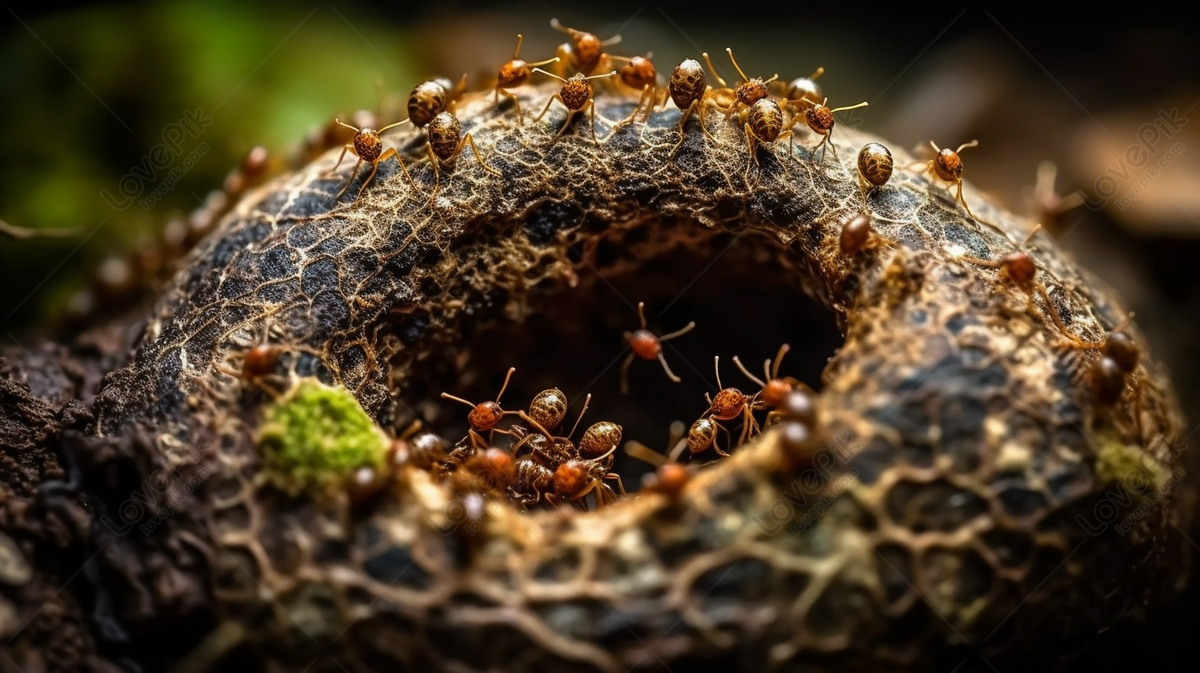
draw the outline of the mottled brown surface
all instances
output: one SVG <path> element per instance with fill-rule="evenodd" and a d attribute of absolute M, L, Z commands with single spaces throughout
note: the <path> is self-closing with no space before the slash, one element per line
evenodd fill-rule
<path fill-rule="evenodd" d="M 1145 356 L 1115 407 L 1097 405 L 1086 379 L 1097 350 L 1066 348 L 1042 305 L 1003 283 L 999 272 L 959 258 L 996 259 L 1014 249 L 1031 225 L 973 198 L 973 210 L 999 227 L 970 221 L 942 184 L 903 168 L 869 198 L 879 244 L 848 260 L 839 253 L 841 224 L 862 208 L 853 151 L 873 137 L 839 129 L 840 154 L 810 163 L 807 151 L 820 137 L 801 132 L 793 162 L 782 144 L 761 147 L 750 185 L 743 131 L 719 118 L 708 120 L 716 141 L 705 139 L 692 119 L 676 152 L 678 112 L 655 113 L 647 131 L 631 126 L 598 147 L 578 131 L 550 143 L 564 112 L 520 127 L 488 94 L 459 102 L 458 115 L 500 177 L 469 161 L 444 174 L 435 200 L 421 132 L 408 128 L 386 134 L 423 188 L 416 192 L 388 161 L 356 204 L 332 200 L 346 173 L 326 176 L 339 148 L 247 195 L 192 254 L 151 311 L 129 363 L 105 377 L 82 433 L 52 439 L 77 463 L 78 479 L 49 500 L 63 513 L 89 503 L 81 525 L 63 537 L 96 559 L 78 591 L 90 605 L 92 633 L 109 652 L 156 670 L 185 655 L 197 661 L 227 649 L 232 663 L 272 662 L 287 670 L 712 670 L 878 670 L 952 668 L 974 649 L 1001 663 L 1064 659 L 1121 616 L 1153 609 L 1174 592 L 1189 563 L 1179 530 L 1188 528 L 1194 493 L 1187 478 L 1124 499 L 1118 509 L 1142 513 L 1129 531 L 1078 523 L 1122 477 L 1098 461 L 1100 451 L 1122 444 L 1167 475 L 1185 462 L 1172 454 L 1181 424 L 1159 365 Z M 787 441 L 826 449 L 821 479 L 788 467 L 776 431 L 695 476 L 678 496 L 648 495 L 585 514 L 568 509 L 525 513 L 493 501 L 483 521 L 465 520 L 448 492 L 419 470 L 401 471 L 372 510 L 352 517 L 345 503 L 288 499 L 260 481 L 261 457 L 253 439 L 266 393 L 238 377 L 245 352 L 263 341 L 284 346 L 280 369 L 345 385 L 380 424 L 397 435 L 440 389 L 430 371 L 494 376 L 509 366 L 473 349 L 484 325 L 517 323 L 535 332 L 540 308 L 557 296 L 587 303 L 601 275 L 631 273 L 675 250 L 709 251 L 729 240 L 780 272 L 769 280 L 795 298 L 774 308 L 790 312 L 813 298 L 828 308 L 846 338 L 824 370 L 815 433 Z M 1108 293 L 1037 234 L 1027 246 L 1067 327 L 1083 339 L 1099 339 L 1125 316 Z M 2 405 L 4 423 L 28 423 L 49 412 L 15 387 L 15 403 Z M 625 118 L 635 98 L 599 92 L 596 111 L 611 119 Z M 145 492 L 144 513 L 123 531 L 120 508 L 132 492 Z M 543 105 L 554 84 L 522 92 L 522 105 Z"/>

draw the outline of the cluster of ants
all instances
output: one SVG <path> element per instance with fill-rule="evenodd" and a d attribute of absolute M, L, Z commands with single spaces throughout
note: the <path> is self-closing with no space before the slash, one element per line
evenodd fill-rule
<path fill-rule="evenodd" d="M 810 152 L 810 161 L 827 146 L 837 153 L 831 137 L 836 121 L 833 113 L 865 107 L 867 102 L 832 109 L 816 81 L 824 72 L 823 67 L 784 86 L 777 73 L 768 79 L 746 76 L 729 48 L 725 50 L 742 80 L 732 87 L 718 74 L 707 53 L 701 54 L 718 86 L 709 86 L 707 73 L 699 61 L 688 57 L 675 66 L 664 88 L 660 83 L 651 55 L 627 57 L 606 53 L 605 49 L 620 42 L 620 35 L 603 41 L 594 34 L 564 26 L 552 18 L 551 27 L 569 35 L 570 41 L 559 46 L 555 57 L 531 63 L 520 58 L 523 36 L 518 34 L 514 57 L 499 67 L 493 88 L 496 105 L 502 97 L 512 101 L 512 109 L 522 124 L 525 119 L 515 92 L 537 73 L 562 81 L 562 88 L 550 98 L 534 122 L 541 121 L 556 100 L 567 109 L 567 117 L 554 139 L 561 138 L 578 115 L 588 115 L 592 141 L 600 144 L 640 118 L 644 126 L 655 109 L 663 109 L 670 100 L 681 112 L 678 148 L 684 141 L 687 121 L 696 114 L 703 134 L 712 139 L 705 120 L 708 110 L 717 110 L 744 130 L 751 164 L 757 165 L 757 146 L 787 139 L 793 159 L 794 128 L 800 121 L 822 139 Z M 352 142 L 345 145 L 332 174 L 349 152 L 359 158 L 350 177 L 335 199 L 346 193 L 364 162 L 371 164 L 371 171 L 358 191 L 359 198 L 375 176 L 379 163 L 395 156 L 414 190 L 418 187 L 394 148 L 384 149 L 380 133 L 406 123 L 426 131 L 426 148 L 435 176 L 434 194 L 440 181 L 440 165 L 452 165 L 468 144 L 484 170 L 501 175 L 484 160 L 470 133 L 463 134 L 454 106 L 466 91 L 467 75 L 455 83 L 446 78 L 429 79 L 415 86 L 407 98 L 408 118 L 377 129 L 334 122 L 355 132 Z M 611 131 L 602 141 L 596 136 L 593 80 L 615 78 L 612 85 L 640 92 L 638 102 L 627 118 L 610 124 Z M 880 143 L 868 143 L 857 157 L 860 183 L 876 188 L 886 184 L 894 170 L 891 152 Z M 925 163 L 929 171 L 958 188 L 956 199 L 966 208 L 962 193 L 963 164 L 958 152 L 977 144 L 974 140 L 953 150 L 932 145 L 936 156 Z M 542 69 L 553 64 L 558 73 Z"/>
<path fill-rule="evenodd" d="M 516 368 L 510 368 L 495 400 L 474 403 L 446 392 L 441 397 L 469 406 L 467 434 L 452 447 L 435 433 L 423 430 L 417 421 L 393 445 L 391 462 L 431 471 L 436 480 L 450 483 L 454 491 L 479 506 L 486 497 L 505 499 L 525 509 L 571 505 L 586 511 L 589 495 L 598 508 L 610 504 L 626 493 L 621 477 L 612 470 L 616 451 L 622 440 L 622 426 L 604 420 L 587 427 L 577 444 L 572 441 L 592 398 L 588 395 L 571 430 L 564 435 L 555 434 L 566 419 L 569 405 L 566 395 L 557 387 L 542 391 L 533 398 L 527 410 L 506 410 L 499 404 Z M 665 456 L 636 442 L 627 442 L 626 453 L 657 466 L 643 484 L 645 491 L 677 495 L 689 481 L 691 473 L 681 461 L 685 454 L 694 457 L 711 449 L 720 456 L 729 457 L 731 433 L 725 424 L 742 420 L 737 447 L 764 431 L 753 413 L 767 409 L 766 425 L 774 425 L 786 420 L 803 427 L 783 429 L 784 450 L 799 455 L 816 415 L 812 391 L 795 378 L 779 376 L 780 363 L 789 346 L 783 345 L 774 360 L 764 362 L 765 381 L 751 374 L 735 356 L 734 362 L 761 390 L 749 395 L 734 387 L 722 387 L 715 397 L 705 396 L 709 407 Z M 695 324 L 661 338 L 646 329 L 643 304 L 638 304 L 642 328 L 624 336 L 632 351 L 622 368 L 622 389 L 628 367 L 633 358 L 658 359 L 670 379 L 679 382 L 662 357 L 661 342 L 690 331 Z M 497 433 L 511 437 L 507 450 L 494 445 Z M 516 421 L 502 428 L 505 417 L 516 417 Z M 722 432 L 727 438 L 723 449 L 719 437 Z"/>

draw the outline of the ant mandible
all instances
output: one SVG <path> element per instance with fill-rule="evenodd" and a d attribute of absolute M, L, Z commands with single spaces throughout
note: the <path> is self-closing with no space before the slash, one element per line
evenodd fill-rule
<path fill-rule="evenodd" d="M 630 365 L 636 357 L 647 360 L 658 359 L 669 379 L 676 383 L 682 381 L 669 368 L 662 351 L 662 343 L 678 337 L 694 329 L 695 325 L 694 320 L 681 329 L 661 337 L 654 334 L 647 329 L 647 324 L 644 314 L 644 302 L 639 302 L 638 308 L 640 327 L 636 332 L 625 332 L 624 337 L 631 349 L 631 353 L 625 358 L 620 371 L 620 386 L 621 394 L 627 394 L 628 390 L 627 381 L 627 372 Z"/>
<path fill-rule="evenodd" d="M 335 197 L 335 202 L 346 192 L 364 161 L 370 162 L 372 166 L 371 172 L 361 186 L 355 201 L 360 197 L 377 172 L 379 163 L 395 155 L 399 165 L 415 190 L 417 185 L 408 172 L 394 147 L 384 151 L 380 134 L 390 129 L 408 122 L 407 120 L 390 124 L 378 130 L 366 127 L 358 128 L 334 119 L 336 123 L 355 132 L 353 141 L 344 146 L 337 163 L 328 173 L 332 174 L 337 170 L 348 151 L 353 153 L 358 159 L 348 181 Z"/>
<path fill-rule="evenodd" d="M 559 46 L 557 51 L 560 62 L 569 63 L 579 74 L 590 75 L 599 70 L 607 70 L 609 66 L 607 55 L 602 51 L 606 47 L 618 44 L 621 40 L 621 36 L 617 35 L 602 41 L 596 35 L 563 26 L 556 18 L 552 18 L 550 24 L 554 29 L 567 34 L 571 37 L 572 44 L 563 44 Z"/>
<path fill-rule="evenodd" d="M 610 77 L 616 75 L 616 71 L 603 75 L 586 76 L 581 73 L 574 74 L 568 80 L 535 67 L 534 71 L 542 73 L 558 79 L 564 83 L 560 90 L 552 96 L 541 113 L 534 121 L 539 121 L 548 111 L 556 98 L 569 111 L 562 127 L 551 142 L 562 136 L 570 125 L 575 115 L 582 112 L 586 107 L 590 112 L 590 123 L 593 140 L 598 146 L 599 142 L 595 132 L 595 107 L 592 88 L 588 80 Z"/>
<path fill-rule="evenodd" d="M 520 122 L 523 123 L 524 116 L 521 111 L 518 96 L 509 91 L 526 83 L 532 74 L 531 68 L 559 62 L 559 56 L 535 63 L 529 63 L 519 58 L 519 54 L 523 41 L 523 36 L 518 33 L 516 49 L 513 58 L 502 66 L 498 72 L 494 100 L 498 103 L 500 94 L 511 99 Z"/>
<path fill-rule="evenodd" d="M 495 401 L 487 401 L 476 404 L 459 397 L 443 392 L 440 397 L 464 404 L 472 408 L 468 415 L 468 421 L 470 425 L 469 436 L 473 444 L 479 448 L 487 448 L 490 440 L 485 441 L 480 433 L 494 431 L 504 416 L 519 414 L 520 412 L 505 411 L 500 407 L 499 401 L 507 387 L 512 375 L 515 371 L 515 367 L 510 367 Z M 506 435 L 508 431 L 499 430 Z"/>

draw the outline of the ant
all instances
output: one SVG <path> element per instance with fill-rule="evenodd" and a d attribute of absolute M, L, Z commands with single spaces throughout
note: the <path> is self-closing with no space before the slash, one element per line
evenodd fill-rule
<path fill-rule="evenodd" d="M 601 421 L 588 428 L 580 440 L 578 447 L 578 451 L 581 457 L 589 459 L 598 459 L 602 456 L 609 456 L 622 439 L 622 427 L 613 422 Z"/>
<path fill-rule="evenodd" d="M 1027 295 L 1029 306 L 1033 306 L 1033 298 L 1036 293 L 1043 300 L 1054 323 L 1072 344 L 1081 347 L 1095 345 L 1081 339 L 1070 332 L 1061 317 L 1056 306 L 1050 297 L 1045 287 L 1037 278 L 1038 267 L 1032 256 L 1023 248 L 1003 255 L 997 260 L 987 260 L 965 255 L 960 259 L 981 266 L 998 269 L 1005 279 Z M 1040 228 L 1039 223 L 1030 232 L 1019 247 L 1024 248 Z"/>
<path fill-rule="evenodd" d="M 789 344 L 782 344 L 774 360 L 774 364 L 772 368 L 772 359 L 764 360 L 764 373 L 765 381 L 759 379 L 748 371 L 737 356 L 732 357 L 733 361 L 746 377 L 760 386 L 761 390 L 754 397 L 755 401 L 762 404 L 763 408 L 772 409 L 781 406 L 789 394 L 799 382 L 791 377 L 780 378 L 778 374 L 783 357 L 791 350 Z"/>
<path fill-rule="evenodd" d="M 435 185 L 433 193 L 435 194 L 440 184 L 440 175 L 439 164 L 443 162 L 453 165 L 465 145 L 469 144 L 480 165 L 489 172 L 502 177 L 501 172 L 490 166 L 483 160 L 471 133 L 462 134 L 460 121 L 450 112 L 440 112 L 430 121 L 427 130 L 427 147 L 431 163 L 435 173 Z"/>
<path fill-rule="evenodd" d="M 611 59 L 626 62 L 618 71 L 619 80 L 628 87 L 641 92 L 638 102 L 629 116 L 615 125 L 609 135 L 610 137 L 625 126 L 633 122 L 640 111 L 645 107 L 646 113 L 643 122 L 647 121 L 657 103 L 658 95 L 658 84 L 656 70 L 651 60 L 653 53 L 649 53 L 645 56 L 624 57 L 612 55 Z"/>
<path fill-rule="evenodd" d="M 753 106 L 757 101 L 767 98 L 769 94 L 768 85 L 778 79 L 779 75 L 775 74 L 770 79 L 755 78 L 751 79 L 745 75 L 733 55 L 731 48 L 725 50 L 743 82 L 733 89 L 734 99 L 726 109 L 726 119 L 730 118 L 739 106 L 748 107 Z M 703 56 L 723 90 L 728 89 L 728 85 L 719 74 L 706 53 Z"/>
<path fill-rule="evenodd" d="M 358 159 L 347 183 L 335 197 L 335 202 L 346 192 L 364 161 L 371 162 L 372 170 L 362 185 L 355 199 L 361 198 L 362 194 L 377 172 L 379 163 L 395 156 L 399 165 L 415 190 L 416 184 L 400 159 L 394 146 L 384 151 L 380 134 L 394 127 L 407 123 L 407 120 L 390 124 L 378 130 L 367 127 L 359 128 L 346 124 L 335 118 L 335 123 L 355 132 L 352 143 L 345 144 L 338 161 L 328 173 L 332 174 L 337 170 L 348 151 L 353 153 Z"/>
<path fill-rule="evenodd" d="M 479 433 L 495 431 L 496 425 L 507 415 L 518 414 L 522 412 L 505 411 L 500 407 L 499 401 L 507 387 L 512 375 L 515 371 L 515 367 L 510 367 L 495 401 L 488 401 L 477 404 L 472 403 L 462 398 L 443 392 L 440 397 L 464 404 L 472 408 L 468 415 L 468 420 L 470 427 L 468 435 L 473 445 L 477 447 L 486 448 L 488 443 Z M 510 435 L 509 431 L 499 430 L 500 432 Z"/>
<path fill-rule="evenodd" d="M 719 373 L 719 356 L 714 356 L 714 370 L 716 374 L 719 391 L 715 397 L 710 397 L 706 392 L 706 399 L 710 405 L 707 415 L 717 421 L 731 421 L 742 415 L 743 425 L 738 445 L 744 444 L 748 439 L 753 437 L 760 429 L 752 413 L 753 410 L 764 408 L 764 404 L 754 397 L 745 395 L 742 391 L 734 387 L 723 387 Z"/>
<path fill-rule="evenodd" d="M 1092 366 L 1091 379 L 1094 394 L 1102 405 L 1109 406 L 1116 403 L 1124 392 L 1128 376 L 1134 372 L 1140 358 L 1140 350 L 1132 338 L 1118 327 L 1117 331 L 1110 333 L 1101 345 L 1102 357 Z"/>
<path fill-rule="evenodd" d="M 692 475 L 684 465 L 677 463 L 665 463 L 658 466 L 655 472 L 644 475 L 642 482 L 643 490 L 653 493 L 658 493 L 673 498 L 678 497 L 690 481 Z"/>
<path fill-rule="evenodd" d="M 440 113 L 448 110 L 453 111 L 453 104 L 465 92 L 467 79 L 465 72 L 460 80 L 456 85 L 446 78 L 434 78 L 423 82 L 414 87 L 407 100 L 407 108 L 409 117 L 406 121 L 413 123 L 417 128 L 424 128 Z"/>
<path fill-rule="evenodd" d="M 1055 189 L 1055 184 L 1057 173 L 1057 167 L 1053 162 L 1045 161 L 1038 165 L 1035 185 L 1032 192 L 1028 196 L 1042 218 L 1046 220 L 1048 225 L 1054 228 L 1061 225 L 1063 216 L 1066 212 L 1083 204 L 1083 200 L 1077 192 L 1064 197 L 1059 195 Z"/>
<path fill-rule="evenodd" d="M 617 500 L 618 496 L 603 480 L 616 480 L 621 495 L 626 494 L 620 475 L 609 471 L 608 466 L 600 460 L 611 455 L 612 449 L 607 453 L 594 459 L 573 458 L 558 466 L 553 473 L 553 492 L 546 493 L 547 501 L 557 506 L 562 498 L 568 500 L 580 508 L 586 510 L 586 504 L 581 500 L 595 490 L 596 506 L 602 507 Z"/>
<path fill-rule="evenodd" d="M 575 115 L 582 112 L 587 108 L 590 114 L 592 140 L 599 146 L 595 131 L 595 107 L 592 88 L 589 80 L 610 77 L 616 75 L 616 71 L 603 75 L 586 76 L 582 73 L 578 73 L 566 79 L 535 67 L 534 72 L 539 72 L 555 78 L 564 83 L 560 90 L 553 95 L 535 121 L 539 121 L 548 111 L 556 99 L 567 108 L 568 113 L 562 127 L 551 142 L 562 136 L 570 125 Z"/>
<path fill-rule="evenodd" d="M 868 106 L 868 102 L 864 101 L 858 104 L 831 109 L 826 106 L 827 98 L 820 103 L 816 103 L 805 109 L 803 115 L 806 125 L 814 132 L 822 136 L 822 141 L 810 151 L 810 162 L 818 149 L 822 150 L 822 162 L 824 157 L 824 152 L 823 148 L 827 145 L 831 148 L 836 158 L 836 146 L 830 138 L 835 125 L 835 119 L 833 115 L 836 112 L 851 110 Z"/>
<path fill-rule="evenodd" d="M 670 370 L 662 351 L 662 343 L 678 337 L 694 329 L 695 325 L 694 320 L 683 328 L 669 334 L 659 337 L 648 330 L 644 312 L 644 302 L 639 302 L 638 307 L 640 327 L 636 332 L 625 332 L 624 337 L 631 349 L 631 353 L 625 358 L 620 371 L 620 386 L 621 394 L 627 394 L 628 390 L 627 379 L 627 372 L 630 365 L 636 357 L 647 360 L 658 359 L 668 377 L 673 382 L 678 383 L 682 380 Z"/>
<path fill-rule="evenodd" d="M 790 130 L 783 131 L 784 119 L 782 110 L 778 104 L 768 98 L 758 100 L 750 106 L 744 125 L 749 158 L 744 177 L 748 190 L 750 187 L 749 178 L 751 163 L 758 168 L 757 145 L 764 143 L 771 143 L 786 137 L 790 139 L 794 133 Z"/>
<path fill-rule="evenodd" d="M 669 98 L 682 113 L 679 124 L 680 141 L 675 148 L 676 152 L 684 141 L 685 124 L 694 112 L 698 115 L 702 131 L 707 138 L 714 139 L 705 123 L 705 107 L 708 102 L 709 89 L 703 67 L 695 59 L 685 59 L 675 67 L 668 83 Z M 663 107 L 667 100 L 664 98 Z"/>
<path fill-rule="evenodd" d="M 571 37 L 572 44 L 561 44 L 556 51 L 561 62 L 569 63 L 579 74 L 590 75 L 599 70 L 607 70 L 610 65 L 608 57 L 602 50 L 606 47 L 618 44 L 621 40 L 621 36 L 617 35 L 602 42 L 596 35 L 563 26 L 556 18 L 552 18 L 550 23 L 552 28 L 567 34 Z"/>
<path fill-rule="evenodd" d="M 857 164 L 859 183 L 865 199 L 866 192 L 883 186 L 889 181 L 894 169 L 894 161 L 890 150 L 883 144 L 876 142 L 869 142 L 862 147 L 858 155 Z"/>
<path fill-rule="evenodd" d="M 873 232 L 871 220 L 865 213 L 858 213 L 842 225 L 839 241 L 839 248 L 843 257 L 853 257 L 866 248 L 871 241 L 871 236 Z"/>
<path fill-rule="evenodd" d="M 417 421 L 399 437 L 393 441 L 391 448 L 392 464 L 397 466 L 402 465 L 410 465 L 423 470 L 430 470 L 438 463 L 448 458 L 450 453 L 447 442 L 435 433 L 421 430 L 421 423 Z"/>
<path fill-rule="evenodd" d="M 526 83 L 531 76 L 533 67 L 548 65 L 560 61 L 559 56 L 547 60 L 534 63 L 529 63 L 519 58 L 519 54 L 523 41 L 523 35 L 517 34 L 517 44 L 513 59 L 502 65 L 498 72 L 494 98 L 494 102 L 498 103 L 500 94 L 511 99 L 519 119 L 523 123 L 524 117 L 521 111 L 518 96 L 508 91 Z"/>
<path fill-rule="evenodd" d="M 692 456 L 698 454 L 712 447 L 721 457 L 727 457 L 731 454 L 721 449 L 717 439 L 718 431 L 724 431 L 728 439 L 729 431 L 710 417 L 701 417 L 694 422 L 689 429 L 686 438 L 678 442 L 667 458 L 667 462 L 677 462 L 685 447 Z"/>
<path fill-rule="evenodd" d="M 790 103 L 794 103 L 796 108 L 800 109 L 814 105 L 825 98 L 823 91 L 815 81 L 824 74 L 824 67 L 819 67 L 810 76 L 797 78 L 791 81 L 787 86 L 786 97 Z"/>
<path fill-rule="evenodd" d="M 556 388 L 552 388 L 543 391 L 534 397 L 529 408 L 528 415 L 537 426 L 547 431 L 551 431 L 558 427 L 565 418 L 568 407 L 568 401 L 562 391 Z"/>
<path fill-rule="evenodd" d="M 589 407 L 592 395 L 588 393 L 576 421 L 568 435 L 561 437 L 554 436 L 550 428 L 543 425 L 535 415 L 535 405 L 531 405 L 530 413 L 517 412 L 521 419 L 533 426 L 537 432 L 531 432 L 520 439 L 514 447 L 514 453 L 519 453 L 523 446 L 530 445 L 535 460 L 556 465 L 575 454 L 576 450 L 570 439 L 574 434 Z M 537 413 L 541 413 L 544 409 L 537 409 Z M 543 395 L 553 391 L 544 391 Z M 618 435 L 621 429 L 617 425 Z M 562 414 L 565 416 L 565 407 Z"/>
<path fill-rule="evenodd" d="M 955 199 L 961 204 L 972 219 L 979 220 L 970 209 L 963 195 L 963 175 L 965 167 L 959 153 L 966 148 L 976 147 L 978 143 L 977 139 L 962 144 L 955 151 L 948 148 L 939 148 L 931 139 L 930 144 L 936 154 L 931 160 L 915 162 L 909 167 L 924 164 L 927 172 L 932 172 L 945 181 L 956 185 L 957 189 Z"/>

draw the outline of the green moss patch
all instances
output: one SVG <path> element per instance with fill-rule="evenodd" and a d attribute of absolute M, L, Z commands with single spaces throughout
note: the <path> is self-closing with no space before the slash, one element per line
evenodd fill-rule
<path fill-rule="evenodd" d="M 387 442 L 386 437 L 347 390 L 340 387 L 330 387 L 308 378 L 299 384 L 290 393 L 266 409 L 263 423 L 259 431 L 259 444 L 264 453 L 268 478 L 280 488 L 294 494 L 307 489 L 326 489 L 342 483 L 361 467 L 368 466 L 379 470 L 383 469 Z"/>

